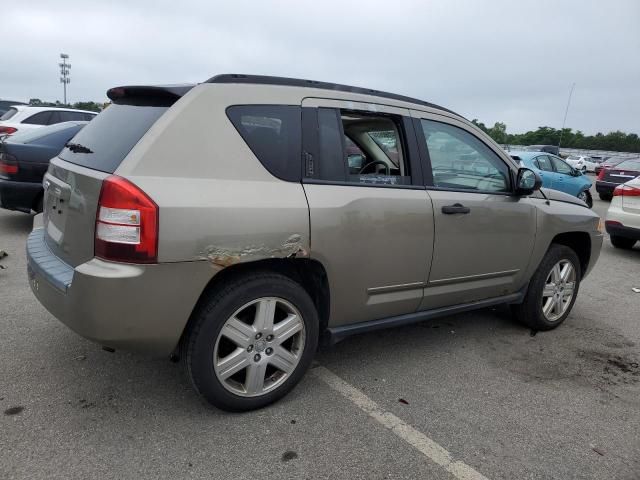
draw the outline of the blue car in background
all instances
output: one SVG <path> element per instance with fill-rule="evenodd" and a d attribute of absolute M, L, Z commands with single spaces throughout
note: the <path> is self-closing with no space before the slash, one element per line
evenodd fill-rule
<path fill-rule="evenodd" d="M 0 207 L 5 209 L 21 211 L 27 213 L 32 211 L 41 212 L 43 196 L 43 178 L 48 168 L 50 159 L 56 156 L 63 148 L 88 122 L 84 121 L 71 121 L 19 132 L 13 135 L 0 138 Z"/>
<path fill-rule="evenodd" d="M 521 162 L 522 166 L 530 168 L 540 175 L 542 179 L 543 187 L 561 191 L 577 197 L 582 200 L 591 208 L 593 204 L 590 188 L 592 184 L 591 180 L 585 176 L 579 171 L 572 167 L 559 157 L 545 152 L 521 151 L 510 151 L 509 154 L 516 160 Z"/>

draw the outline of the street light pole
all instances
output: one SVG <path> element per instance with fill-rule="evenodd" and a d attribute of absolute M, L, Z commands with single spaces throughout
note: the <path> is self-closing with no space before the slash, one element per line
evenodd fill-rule
<path fill-rule="evenodd" d="M 60 82 L 63 83 L 64 93 L 64 104 L 67 105 L 67 93 L 66 95 L 67 86 L 70 82 L 69 70 L 71 67 L 71 65 L 66 63 L 67 59 L 70 59 L 68 54 L 61 53 L 60 58 L 62 59 L 62 63 L 59 63 L 60 68 L 61 72 Z"/>
<path fill-rule="evenodd" d="M 562 127 L 558 145 L 558 151 L 560 147 L 565 126 L 566 120 L 571 99 L 575 86 L 575 82 L 574 82 L 571 87 L 565 112 Z"/>

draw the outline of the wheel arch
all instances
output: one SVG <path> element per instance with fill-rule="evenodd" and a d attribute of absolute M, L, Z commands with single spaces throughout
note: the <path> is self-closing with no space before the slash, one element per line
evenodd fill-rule
<path fill-rule="evenodd" d="M 585 272 L 587 272 L 590 260 L 591 252 L 591 238 L 589 233 L 576 231 L 577 232 L 566 232 L 558 234 L 552 239 L 551 244 L 557 244 L 566 246 L 572 249 L 577 255 L 580 262 L 581 272 L 581 276 L 584 276 Z"/>
<path fill-rule="evenodd" d="M 317 310 L 320 321 L 319 330 L 321 338 L 328 326 L 330 307 L 330 293 L 327 273 L 322 263 L 314 259 L 302 258 L 273 258 L 235 264 L 223 269 L 211 278 L 201 293 L 182 332 L 180 340 L 172 357 L 177 359 L 181 347 L 189 332 L 194 322 L 195 314 L 202 306 L 205 299 L 209 297 L 211 292 L 233 280 L 261 272 L 278 273 L 287 277 L 301 285 L 311 298 Z"/>

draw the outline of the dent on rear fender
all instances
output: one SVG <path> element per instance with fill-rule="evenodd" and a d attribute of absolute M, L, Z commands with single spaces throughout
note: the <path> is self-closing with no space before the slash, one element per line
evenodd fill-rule
<path fill-rule="evenodd" d="M 308 250 L 304 247 L 302 234 L 292 234 L 280 245 L 252 244 L 240 247 L 231 247 L 215 245 L 210 245 L 206 247 L 200 255 L 200 259 L 204 259 L 208 261 L 217 268 L 224 268 L 235 264 L 270 258 L 305 258 L 309 256 Z"/>

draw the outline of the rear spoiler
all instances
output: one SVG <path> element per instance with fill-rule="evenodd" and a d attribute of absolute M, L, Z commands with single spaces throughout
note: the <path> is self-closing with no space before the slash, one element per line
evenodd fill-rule
<path fill-rule="evenodd" d="M 181 85 L 149 86 L 123 86 L 111 88 L 107 92 L 107 96 L 114 104 L 144 106 L 170 106 L 194 87 L 196 85 L 188 84 Z"/>

